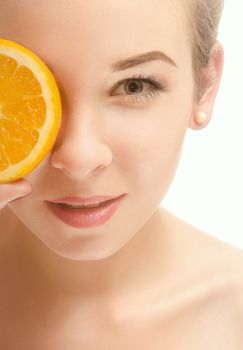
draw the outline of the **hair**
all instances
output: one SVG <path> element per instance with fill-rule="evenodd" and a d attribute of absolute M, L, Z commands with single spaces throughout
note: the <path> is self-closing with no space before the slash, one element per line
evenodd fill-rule
<path fill-rule="evenodd" d="M 190 34 L 192 50 L 192 57 L 194 77 L 196 85 L 197 95 L 198 99 L 203 93 L 203 88 L 202 69 L 208 66 L 209 61 L 211 52 L 214 45 L 217 40 L 218 32 L 218 28 L 224 5 L 224 0 L 187 0 L 184 4 L 185 9 L 189 22 Z"/>

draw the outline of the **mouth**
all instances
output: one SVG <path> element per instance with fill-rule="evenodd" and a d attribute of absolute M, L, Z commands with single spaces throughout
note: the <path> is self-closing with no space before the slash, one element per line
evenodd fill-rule
<path fill-rule="evenodd" d="M 50 211 L 59 219 L 66 224 L 73 227 L 78 228 L 86 228 L 94 226 L 98 226 L 103 224 L 110 220 L 119 207 L 120 203 L 124 196 L 124 193 L 123 195 L 99 202 L 97 202 L 97 198 L 93 197 L 88 201 L 96 201 L 96 203 L 90 204 L 75 204 L 73 202 L 81 201 L 80 197 L 75 199 L 70 197 L 65 199 L 66 203 L 56 201 L 47 201 L 47 206 Z M 85 200 L 87 202 L 87 197 Z"/>
<path fill-rule="evenodd" d="M 76 205 L 64 203 L 56 203 L 56 206 L 63 208 L 78 209 L 85 209 L 96 208 L 107 205 L 113 202 L 113 201 L 118 198 L 114 198 L 116 199 L 113 199 L 97 203 L 98 204 L 81 205 Z"/>
<path fill-rule="evenodd" d="M 49 200 L 47 201 L 49 202 L 57 204 L 66 204 L 70 206 L 74 206 L 87 207 L 95 205 L 99 205 L 111 200 L 113 200 L 119 197 L 123 196 L 123 194 L 119 196 L 104 195 L 100 195 L 89 197 L 84 197 L 72 196 L 60 198 Z"/>

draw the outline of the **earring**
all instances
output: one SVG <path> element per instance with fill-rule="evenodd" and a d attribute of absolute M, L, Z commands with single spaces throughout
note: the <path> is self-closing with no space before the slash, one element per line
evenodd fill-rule
<path fill-rule="evenodd" d="M 195 119 L 198 124 L 202 124 L 207 120 L 207 116 L 205 112 L 198 112 L 195 117 Z"/>

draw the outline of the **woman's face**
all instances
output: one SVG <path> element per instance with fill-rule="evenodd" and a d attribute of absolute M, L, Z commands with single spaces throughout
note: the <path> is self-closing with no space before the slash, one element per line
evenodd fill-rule
<path fill-rule="evenodd" d="M 63 110 L 62 125 L 53 149 L 39 166 L 24 178 L 32 184 L 33 191 L 30 196 L 11 203 L 9 207 L 31 232 L 39 238 L 45 245 L 58 254 L 75 260 L 96 259 L 106 257 L 117 251 L 133 237 L 156 212 L 169 187 L 175 173 L 188 123 L 193 111 L 193 81 L 191 51 L 187 34 L 186 19 L 179 2 L 170 0 L 101 0 L 84 1 L 44 0 L 36 6 L 33 1 L 26 0 L 22 1 L 4 0 L 0 17 L 0 36 L 19 42 L 38 54 L 48 65 L 56 78 L 61 93 Z M 58 219 L 47 207 L 45 201 L 66 196 L 84 196 L 107 195 L 116 196 L 126 194 L 112 218 L 103 225 L 86 228 L 75 228 Z M 142 63 L 137 60 L 120 68 L 115 63 L 151 51 L 162 51 L 159 58 Z M 134 80 L 126 83 L 121 81 L 139 76 L 144 80 Z M 146 80 L 148 76 L 158 81 L 153 83 Z"/>

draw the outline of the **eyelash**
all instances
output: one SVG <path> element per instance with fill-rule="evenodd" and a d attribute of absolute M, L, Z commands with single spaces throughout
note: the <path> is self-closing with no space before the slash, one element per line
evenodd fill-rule
<path fill-rule="evenodd" d="M 159 78 L 158 78 L 154 75 L 139 74 L 137 75 L 133 75 L 131 78 L 125 79 L 118 83 L 115 88 L 119 87 L 120 85 L 128 83 L 134 81 L 139 81 L 141 82 L 150 84 L 151 88 L 150 92 L 147 93 L 143 95 L 134 94 L 132 95 L 126 95 L 126 99 L 127 98 L 134 104 L 138 103 L 142 103 L 144 102 L 143 98 L 147 99 L 146 100 L 146 101 L 150 98 L 160 94 L 165 91 L 166 91 L 167 87 L 166 84 L 162 83 Z"/>

